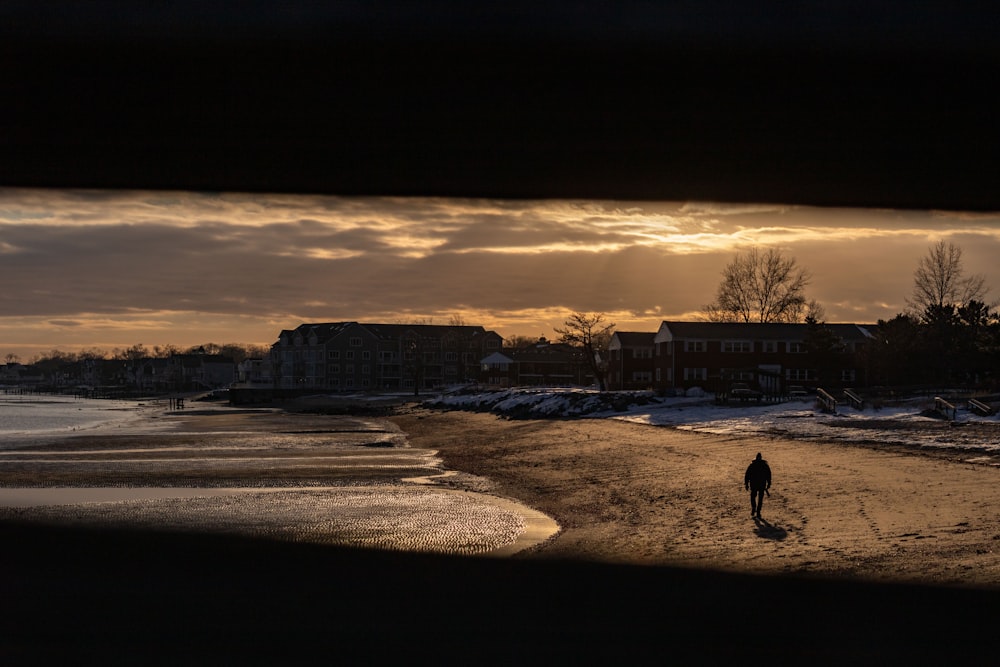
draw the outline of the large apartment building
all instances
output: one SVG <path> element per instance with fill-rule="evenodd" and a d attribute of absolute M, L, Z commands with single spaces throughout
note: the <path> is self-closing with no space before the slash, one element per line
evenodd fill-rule
<path fill-rule="evenodd" d="M 799 385 L 814 388 L 821 383 L 841 387 L 867 384 L 867 377 L 864 350 L 872 335 L 868 327 L 854 324 L 823 324 L 816 327 L 801 323 L 736 323 L 663 321 L 656 333 L 615 332 L 609 346 L 608 375 L 610 389 L 684 389 L 696 386 L 712 391 L 726 391 L 733 381 L 755 384 L 764 392 L 782 392 L 788 385 Z M 830 342 L 830 347 L 820 352 L 815 348 L 819 336 Z"/>
<path fill-rule="evenodd" d="M 282 388 L 332 391 L 351 390 L 401 390 L 426 389 L 479 379 L 480 360 L 501 349 L 503 337 L 480 326 L 381 324 L 348 322 L 302 324 L 295 329 L 282 331 L 277 342 L 271 347 L 271 363 L 274 386 Z"/>

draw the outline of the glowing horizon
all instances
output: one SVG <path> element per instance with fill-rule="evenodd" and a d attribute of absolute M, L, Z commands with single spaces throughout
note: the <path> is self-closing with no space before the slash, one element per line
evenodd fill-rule
<path fill-rule="evenodd" d="M 602 312 L 622 330 L 655 331 L 661 321 L 692 319 L 712 300 L 723 269 L 737 251 L 752 245 L 779 248 L 813 275 L 806 294 L 824 307 L 829 322 L 873 323 L 904 311 L 918 260 L 941 238 L 962 248 L 965 272 L 983 274 L 991 287 L 1000 280 L 1000 214 L 807 207 L 757 203 L 475 200 L 432 198 L 353 198 L 312 195 L 138 191 L 0 189 L 0 356 L 15 354 L 23 361 L 48 351 L 112 350 L 133 345 L 189 347 L 211 342 L 271 345 L 280 331 L 313 321 L 431 322 L 444 324 L 456 317 L 508 336 L 548 336 L 574 311 Z"/>

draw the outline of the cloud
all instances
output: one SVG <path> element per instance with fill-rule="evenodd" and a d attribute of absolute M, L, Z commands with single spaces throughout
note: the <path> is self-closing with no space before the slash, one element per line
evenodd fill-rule
<path fill-rule="evenodd" d="M 63 345 L 134 344 L 140 336 L 146 344 L 188 344 L 223 340 L 270 343 L 280 330 L 311 320 L 399 321 L 463 315 L 468 322 L 503 328 L 502 333 L 547 334 L 573 310 L 609 313 L 623 327 L 654 330 L 660 319 L 687 319 L 713 298 L 722 271 L 737 250 L 751 245 L 776 246 L 794 257 L 814 275 L 808 294 L 825 305 L 832 321 L 872 321 L 893 316 L 911 290 L 913 270 L 933 238 L 946 237 L 964 247 L 968 272 L 985 274 L 989 283 L 1000 279 L 994 260 L 1000 247 L 1000 217 L 937 212 L 833 209 L 752 204 L 733 206 L 706 203 L 470 200 L 427 198 L 361 198 L 233 193 L 5 190 L 0 194 L 0 355 L 16 343 L 19 349 L 49 349 Z"/>

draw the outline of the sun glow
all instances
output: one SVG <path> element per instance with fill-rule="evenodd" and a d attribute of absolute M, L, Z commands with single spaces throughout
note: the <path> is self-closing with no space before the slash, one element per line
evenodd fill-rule
<path fill-rule="evenodd" d="M 454 317 L 508 334 L 549 335 L 572 312 L 601 312 L 623 329 L 654 330 L 663 319 L 695 320 L 713 296 L 723 269 L 737 251 L 751 246 L 778 247 L 810 271 L 809 296 L 825 307 L 828 320 L 870 322 L 896 316 L 908 296 L 916 263 L 933 241 L 941 238 L 965 248 L 968 273 L 983 273 L 988 284 L 1000 282 L 1000 214 L 820 208 L 771 204 L 414 198 L 354 198 L 318 195 L 17 189 L 0 189 L 0 344 L 0 355 L 42 349 L 92 347 L 99 344 L 201 344 L 212 339 L 270 343 L 280 330 L 308 321 L 431 321 L 445 324 Z"/>

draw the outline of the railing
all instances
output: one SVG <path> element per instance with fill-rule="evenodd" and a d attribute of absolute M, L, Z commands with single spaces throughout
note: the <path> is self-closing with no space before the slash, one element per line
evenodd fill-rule
<path fill-rule="evenodd" d="M 817 397 L 823 409 L 829 412 L 836 412 L 837 400 L 827 392 L 821 388 L 817 388 L 816 393 L 817 393 Z"/>
<path fill-rule="evenodd" d="M 851 389 L 844 389 L 843 393 L 849 404 L 853 407 L 859 410 L 863 408 L 863 399 Z"/>
<path fill-rule="evenodd" d="M 952 404 L 946 400 L 940 397 L 935 397 L 935 410 L 946 414 L 950 411 L 952 420 L 955 420 L 957 415 L 957 408 Z"/>
<path fill-rule="evenodd" d="M 968 409 L 973 412 L 975 412 L 983 416 L 991 416 L 996 412 L 993 408 L 986 404 L 978 400 L 970 398 L 968 401 Z"/>

